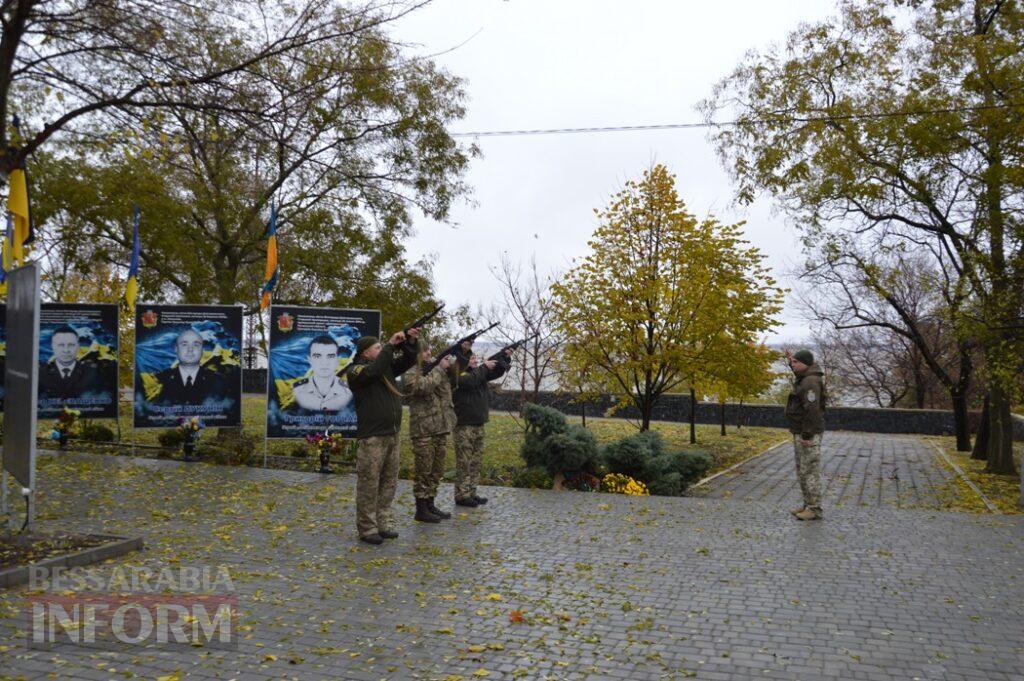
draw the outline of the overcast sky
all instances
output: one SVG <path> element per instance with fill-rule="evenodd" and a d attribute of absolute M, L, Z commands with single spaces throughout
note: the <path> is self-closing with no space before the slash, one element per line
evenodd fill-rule
<path fill-rule="evenodd" d="M 465 79 L 469 113 L 453 132 L 677 123 L 700 121 L 695 105 L 710 94 L 713 84 L 733 69 L 746 51 L 779 43 L 802 21 L 817 21 L 835 12 L 832 0 L 734 0 L 730 3 L 671 0 L 439 0 L 399 22 L 394 37 L 416 44 L 415 51 L 424 54 L 454 49 L 436 58 L 449 71 Z M 489 303 L 499 297 L 499 287 L 489 270 L 506 250 L 514 260 L 528 261 L 534 253 L 543 271 L 567 268 L 570 258 L 585 255 L 587 241 L 596 225 L 592 209 L 606 206 L 610 196 L 654 162 L 664 163 L 677 175 L 677 189 L 691 211 L 701 218 L 711 212 L 724 222 L 747 220 L 747 238 L 764 252 L 780 281 L 790 283 L 785 273 L 801 261 L 795 232 L 781 215 L 774 215 L 768 198 L 742 210 L 733 205 L 734 191 L 703 129 L 682 130 L 478 138 L 483 157 L 474 160 L 467 177 L 474 190 L 472 206 L 464 203 L 454 209 L 451 226 L 420 217 L 408 248 L 411 258 L 434 255 L 437 292 L 449 305 Z M 771 341 L 796 339 L 805 335 L 800 310 L 790 302 Z"/>

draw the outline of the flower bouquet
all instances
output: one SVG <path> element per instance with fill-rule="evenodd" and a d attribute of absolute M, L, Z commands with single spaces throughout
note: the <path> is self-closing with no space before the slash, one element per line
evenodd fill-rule
<path fill-rule="evenodd" d="M 54 428 L 51 433 L 51 439 L 58 441 L 60 448 L 64 448 L 66 444 L 73 425 L 82 412 L 64 407 L 58 417 Z"/>
<path fill-rule="evenodd" d="M 318 472 L 326 474 L 334 472 L 329 468 L 331 454 L 338 455 L 343 452 L 345 445 L 345 440 L 341 434 L 330 434 L 329 431 L 306 436 L 306 440 L 310 443 L 318 457 L 320 467 Z"/>
<path fill-rule="evenodd" d="M 196 461 L 200 459 L 195 454 L 196 444 L 204 427 L 202 421 L 197 417 L 183 418 L 179 421 L 178 429 L 183 437 L 182 441 L 183 461 Z"/>

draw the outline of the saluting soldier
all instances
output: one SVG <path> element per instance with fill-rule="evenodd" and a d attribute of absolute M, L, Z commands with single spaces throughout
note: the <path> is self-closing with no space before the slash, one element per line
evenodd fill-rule
<path fill-rule="evenodd" d="M 337 343 L 331 336 L 321 335 L 312 339 L 308 349 L 308 359 L 312 372 L 310 376 L 295 383 L 293 387 L 294 398 L 298 406 L 307 410 L 319 412 L 340 412 L 352 401 L 352 391 L 337 377 L 339 348 Z"/>
<path fill-rule="evenodd" d="M 794 441 L 795 460 L 796 470 L 803 498 L 803 506 L 790 512 L 800 520 L 817 520 L 822 518 L 820 469 L 820 452 L 824 426 L 824 413 L 827 396 L 822 369 L 815 363 L 813 355 L 809 350 L 803 349 L 795 353 L 786 352 L 789 363 L 795 375 L 794 385 L 788 397 L 785 412 Z"/>
<path fill-rule="evenodd" d="M 396 386 L 396 378 L 416 363 L 418 329 L 410 329 L 407 335 L 397 331 L 384 346 L 374 336 L 362 336 L 356 342 L 356 359 L 346 378 L 353 393 L 357 419 L 357 482 L 356 521 L 360 540 L 375 545 L 399 535 L 392 528 L 391 504 L 396 491 L 399 463 L 400 428 L 402 415 L 401 393 Z"/>
<path fill-rule="evenodd" d="M 409 393 L 408 399 L 410 422 L 409 430 L 414 458 L 414 495 L 416 499 L 415 521 L 435 523 L 450 518 L 450 514 L 436 507 L 435 502 L 438 486 L 444 475 L 448 438 L 456 423 L 449 372 L 450 360 L 446 355 L 429 371 L 425 372 L 426 366 L 434 361 L 428 347 L 423 347 L 418 356 L 418 368 L 410 373 L 405 382 Z"/>
<path fill-rule="evenodd" d="M 453 400 L 457 421 L 453 434 L 456 457 L 456 478 L 455 503 L 460 506 L 476 507 L 487 503 L 488 499 L 477 494 L 485 440 L 485 425 L 489 418 L 489 398 L 488 383 L 503 376 L 511 365 L 511 350 L 505 350 L 497 359 L 487 360 L 481 363 L 478 356 L 470 355 L 472 343 L 464 343 L 462 347 L 463 357 L 460 361 L 460 366 L 468 364 L 468 369 L 456 373 Z"/>

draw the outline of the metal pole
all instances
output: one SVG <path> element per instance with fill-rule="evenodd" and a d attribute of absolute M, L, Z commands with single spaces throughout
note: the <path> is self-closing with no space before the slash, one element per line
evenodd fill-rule
<path fill-rule="evenodd" d="M 268 451 L 268 443 L 267 432 L 269 425 L 269 381 L 270 365 L 269 348 L 264 339 L 264 348 L 267 365 L 265 375 L 264 402 L 264 419 L 263 444 L 263 467 L 267 469 Z M 261 309 L 260 314 L 260 322 L 261 328 L 264 328 L 263 312 Z M 268 316 L 271 310 L 268 308 Z"/>

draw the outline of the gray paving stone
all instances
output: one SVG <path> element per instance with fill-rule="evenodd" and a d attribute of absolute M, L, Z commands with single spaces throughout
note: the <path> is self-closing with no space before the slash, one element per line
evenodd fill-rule
<path fill-rule="evenodd" d="M 723 483 L 742 493 L 698 498 L 642 498 L 489 488 L 490 504 L 435 527 L 413 523 L 411 488 L 402 482 L 397 503 L 400 538 L 375 549 L 357 544 L 353 529 L 353 478 L 270 471 L 258 476 L 212 465 L 142 465 L 85 454 L 41 463 L 40 516 L 43 527 L 142 534 L 148 550 L 91 568 L 101 575 L 127 564 L 149 566 L 219 564 L 228 565 L 251 637 L 229 651 L 124 647 L 95 658 L 93 649 L 24 650 L 23 591 L 0 594 L 0 674 L 104 679 L 96 660 L 148 679 L 177 672 L 194 678 L 438 679 L 488 670 L 487 679 L 663 679 L 695 677 L 709 679 L 1020 679 L 1024 673 L 1024 517 L 968 516 L 910 507 L 906 490 L 892 497 L 868 494 L 871 506 L 835 502 L 822 523 L 798 523 L 781 506 L 795 490 L 790 455 L 778 454 L 779 481 L 757 482 L 745 474 Z M 840 435 L 826 470 L 858 470 L 865 481 L 895 481 L 869 472 L 870 464 L 904 467 L 913 455 L 915 480 L 932 480 L 924 452 L 906 438 Z M 835 501 L 871 486 L 842 479 L 829 487 Z M 469 646 L 500 642 L 501 648 L 470 653 Z M 511 624 L 511 610 L 524 610 L 528 623 Z M 440 502 L 450 507 L 452 488 L 444 486 Z"/>

